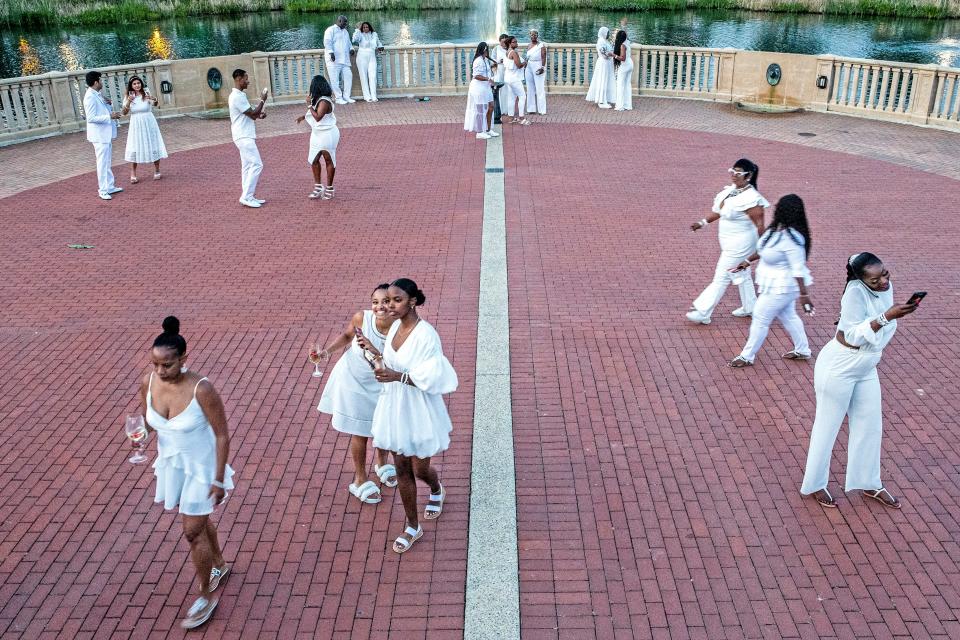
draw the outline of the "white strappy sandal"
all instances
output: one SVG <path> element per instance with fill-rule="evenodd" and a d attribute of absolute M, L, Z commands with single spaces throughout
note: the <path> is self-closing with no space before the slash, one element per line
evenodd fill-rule
<path fill-rule="evenodd" d="M 335 188 L 332 186 L 328 187 L 325 187 L 321 198 L 325 200 L 330 200 L 334 198 Z"/>
<path fill-rule="evenodd" d="M 439 518 L 442 512 L 445 498 L 445 490 L 441 483 L 441 489 L 438 495 L 431 494 L 429 497 L 430 502 L 439 503 L 437 504 L 427 504 L 423 515 L 424 519 L 433 520 Z"/>
<path fill-rule="evenodd" d="M 423 533 L 422 527 L 418 526 L 417 530 L 407 526 L 404 531 L 404 534 L 398 537 L 394 542 L 393 549 L 396 553 L 401 554 L 407 551 L 418 539 L 422 537 Z M 409 537 L 404 537 L 405 535 Z"/>
<path fill-rule="evenodd" d="M 308 198 L 313 199 L 319 199 L 323 197 L 324 191 L 324 186 L 321 184 L 315 184 L 312 192 L 308 196 Z"/>

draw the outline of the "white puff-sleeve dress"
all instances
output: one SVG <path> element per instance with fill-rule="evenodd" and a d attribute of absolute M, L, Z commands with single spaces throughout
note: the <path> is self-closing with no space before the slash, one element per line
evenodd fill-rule
<path fill-rule="evenodd" d="M 476 57 L 472 64 L 472 73 L 468 91 L 468 99 L 465 113 L 464 130 L 469 132 L 482 133 L 487 131 L 486 115 L 489 103 L 493 101 L 493 95 L 490 80 L 478 80 L 475 76 L 491 77 L 491 65 L 484 57 Z"/>
<path fill-rule="evenodd" d="M 329 376 L 317 409 L 320 412 L 332 415 L 331 423 L 334 429 L 340 432 L 369 438 L 372 434 L 372 422 L 374 413 L 383 385 L 376 380 L 372 369 L 365 358 L 355 337 L 348 351 L 339 359 Z M 363 316 L 362 332 L 368 341 L 379 351 L 383 351 L 385 336 L 377 331 L 375 317 L 371 310 L 364 310 Z"/>
<path fill-rule="evenodd" d="M 443 353 L 439 335 L 428 322 L 421 319 L 398 351 L 393 349 L 392 341 L 402 323 L 396 321 L 387 334 L 383 353 L 385 365 L 389 368 L 407 374 L 416 386 L 395 382 L 385 383 L 373 417 L 374 446 L 408 456 L 427 458 L 444 451 L 449 447 L 452 426 L 442 395 L 455 391 L 459 383 L 456 373 Z"/>

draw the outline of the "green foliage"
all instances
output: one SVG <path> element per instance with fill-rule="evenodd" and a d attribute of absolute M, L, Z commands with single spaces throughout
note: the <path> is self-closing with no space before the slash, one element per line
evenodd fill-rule
<path fill-rule="evenodd" d="M 826 0 L 825 6 L 816 0 L 526 0 L 521 2 L 523 8 L 530 10 L 552 10 L 584 8 L 606 11 L 683 10 L 692 8 L 699 9 L 738 9 L 790 13 L 815 13 L 820 12 L 839 15 L 866 15 L 929 18 L 944 18 L 950 15 L 949 5 L 941 0 Z"/>

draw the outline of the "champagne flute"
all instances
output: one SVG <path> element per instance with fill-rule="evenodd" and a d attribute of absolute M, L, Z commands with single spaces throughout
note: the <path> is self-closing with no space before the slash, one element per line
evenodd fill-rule
<path fill-rule="evenodd" d="M 146 447 L 148 434 L 143 415 L 137 414 L 127 416 L 125 422 L 125 433 L 132 443 L 132 447 L 135 453 L 129 460 L 130 463 L 137 464 L 147 461 L 147 456 L 143 455 L 143 451 Z"/>
<path fill-rule="evenodd" d="M 326 352 L 319 343 L 315 343 L 310 346 L 309 356 L 309 361 L 314 364 L 315 369 L 311 377 L 318 378 L 322 377 L 323 373 L 320 369 L 320 365 L 326 358 Z"/>

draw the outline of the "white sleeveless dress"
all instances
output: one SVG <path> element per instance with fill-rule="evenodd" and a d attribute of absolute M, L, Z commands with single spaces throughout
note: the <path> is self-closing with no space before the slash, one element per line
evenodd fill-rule
<path fill-rule="evenodd" d="M 312 129 L 308 157 L 308 164 L 312 165 L 320 151 L 328 151 L 335 168 L 336 164 L 336 152 L 340 137 L 340 133 L 336 123 L 336 118 L 333 111 L 335 107 L 334 102 L 326 96 L 322 96 L 320 100 L 327 101 L 331 107 L 331 111 L 325 115 L 318 121 L 314 118 L 309 109 L 306 114 L 305 119 Z M 314 109 L 319 105 L 319 100 Z"/>
<path fill-rule="evenodd" d="M 209 494 L 212 483 L 216 477 L 216 443 L 214 431 L 196 398 L 196 389 L 205 377 L 198 381 L 191 401 L 181 413 L 169 419 L 163 417 L 152 408 L 152 386 L 153 374 L 151 374 L 146 399 L 146 422 L 158 435 L 158 456 L 153 466 L 157 483 L 155 502 L 164 504 L 164 509 L 172 509 L 178 505 L 180 514 L 196 516 L 208 515 L 213 512 L 215 505 Z M 227 464 L 223 481 L 227 490 L 232 490 L 234 470 Z"/>
<path fill-rule="evenodd" d="M 383 385 L 376 380 L 372 369 L 363 356 L 363 351 L 354 338 L 348 351 L 339 359 L 329 376 L 318 406 L 318 411 L 332 415 L 331 423 L 334 429 L 340 432 L 369 438 L 372 434 L 372 422 L 374 413 Z M 364 310 L 363 315 L 362 333 L 378 351 L 383 352 L 385 336 L 377 331 L 375 317 L 372 310 Z"/>
<path fill-rule="evenodd" d="M 149 163 L 169 157 L 155 117 L 152 112 L 152 104 L 137 95 L 130 105 L 130 117 L 127 140 L 124 158 L 126 162 L 139 163 Z"/>
<path fill-rule="evenodd" d="M 384 384 L 373 418 L 373 430 L 374 446 L 408 456 L 428 458 L 449 448 L 452 426 L 442 395 L 455 391 L 458 385 L 457 375 L 443 353 L 439 335 L 429 323 L 421 319 L 398 351 L 393 349 L 392 342 L 402 322 L 395 322 L 387 334 L 383 354 L 386 367 L 402 373 L 408 373 L 415 386 L 394 382 Z"/>

